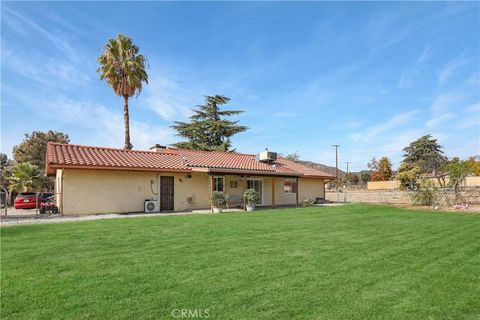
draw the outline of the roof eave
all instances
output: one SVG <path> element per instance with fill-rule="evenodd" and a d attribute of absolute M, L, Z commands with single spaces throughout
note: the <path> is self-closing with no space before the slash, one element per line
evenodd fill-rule
<path fill-rule="evenodd" d="M 168 172 L 189 173 L 193 171 L 188 168 L 183 169 L 163 168 L 134 167 L 128 167 L 94 166 L 67 165 L 52 165 L 50 164 L 47 171 L 48 175 L 54 176 L 57 169 L 64 169 L 87 170 L 101 170 L 124 171 L 129 171 L 152 172 Z"/>
<path fill-rule="evenodd" d="M 277 176 L 300 177 L 304 175 L 296 172 L 282 172 L 272 171 L 250 170 L 241 169 L 219 168 L 196 167 L 195 167 L 192 167 L 192 171 L 196 172 L 217 173 L 231 174 L 252 175 Z"/>

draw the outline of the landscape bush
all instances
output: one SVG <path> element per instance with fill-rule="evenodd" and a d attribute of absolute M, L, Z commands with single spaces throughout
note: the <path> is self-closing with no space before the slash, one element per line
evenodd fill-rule
<path fill-rule="evenodd" d="M 305 207 L 310 207 L 314 205 L 315 203 L 314 199 L 310 198 L 305 198 L 302 203 L 302 206 Z"/>
<path fill-rule="evenodd" d="M 429 206 L 433 205 L 437 198 L 438 194 L 438 190 L 433 181 L 426 179 L 422 179 L 418 187 L 412 195 L 412 200 L 413 204 L 418 205 L 425 206 Z"/>

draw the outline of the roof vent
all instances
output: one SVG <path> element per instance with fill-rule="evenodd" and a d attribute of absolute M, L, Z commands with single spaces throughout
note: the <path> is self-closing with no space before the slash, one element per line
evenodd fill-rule
<path fill-rule="evenodd" d="M 277 153 L 275 152 L 271 152 L 266 149 L 265 151 L 258 153 L 256 157 L 257 161 L 262 162 L 272 162 L 277 160 Z"/>
<path fill-rule="evenodd" d="M 150 149 L 148 150 L 155 152 L 163 152 L 165 151 L 167 147 L 159 144 L 155 144 L 154 146 L 150 147 Z"/>

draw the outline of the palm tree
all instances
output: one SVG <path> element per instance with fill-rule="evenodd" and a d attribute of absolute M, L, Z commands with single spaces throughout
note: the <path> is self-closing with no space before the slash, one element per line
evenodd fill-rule
<path fill-rule="evenodd" d="M 105 81 L 114 89 L 115 94 L 124 98 L 125 149 L 129 150 L 133 147 L 130 140 L 128 101 L 130 97 L 134 95 L 138 96 L 142 89 L 142 82 L 148 83 L 148 76 L 146 72 L 146 58 L 141 54 L 139 54 L 139 47 L 133 44 L 132 39 L 120 33 L 116 38 L 108 40 L 101 55 L 97 58 L 100 65 L 97 71 L 100 73 L 100 79 Z"/>
<path fill-rule="evenodd" d="M 27 162 L 25 163 L 18 163 L 13 169 L 11 177 L 9 177 L 10 185 L 9 187 L 10 191 L 24 192 L 30 190 L 34 189 L 35 190 L 38 186 L 40 173 L 39 175 L 38 167 Z"/>

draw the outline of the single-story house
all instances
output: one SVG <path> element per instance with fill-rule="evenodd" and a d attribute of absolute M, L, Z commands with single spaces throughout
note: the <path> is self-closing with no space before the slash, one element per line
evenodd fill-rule
<path fill-rule="evenodd" d="M 253 188 L 261 194 L 258 206 L 298 205 L 306 198 L 325 199 L 325 183 L 335 179 L 335 176 L 278 156 L 274 152 L 265 151 L 257 155 L 231 152 L 220 152 L 198 151 L 173 148 L 156 145 L 148 151 L 116 149 L 112 148 L 53 143 L 47 145 L 46 156 L 46 175 L 55 176 L 55 189 L 57 204 L 62 214 L 87 214 L 141 212 L 145 210 L 145 200 L 156 201 L 159 211 L 182 211 L 211 208 L 209 197 L 212 191 L 219 191 L 229 195 L 237 203 L 232 205 L 242 205 L 242 194 L 248 188 Z"/>

